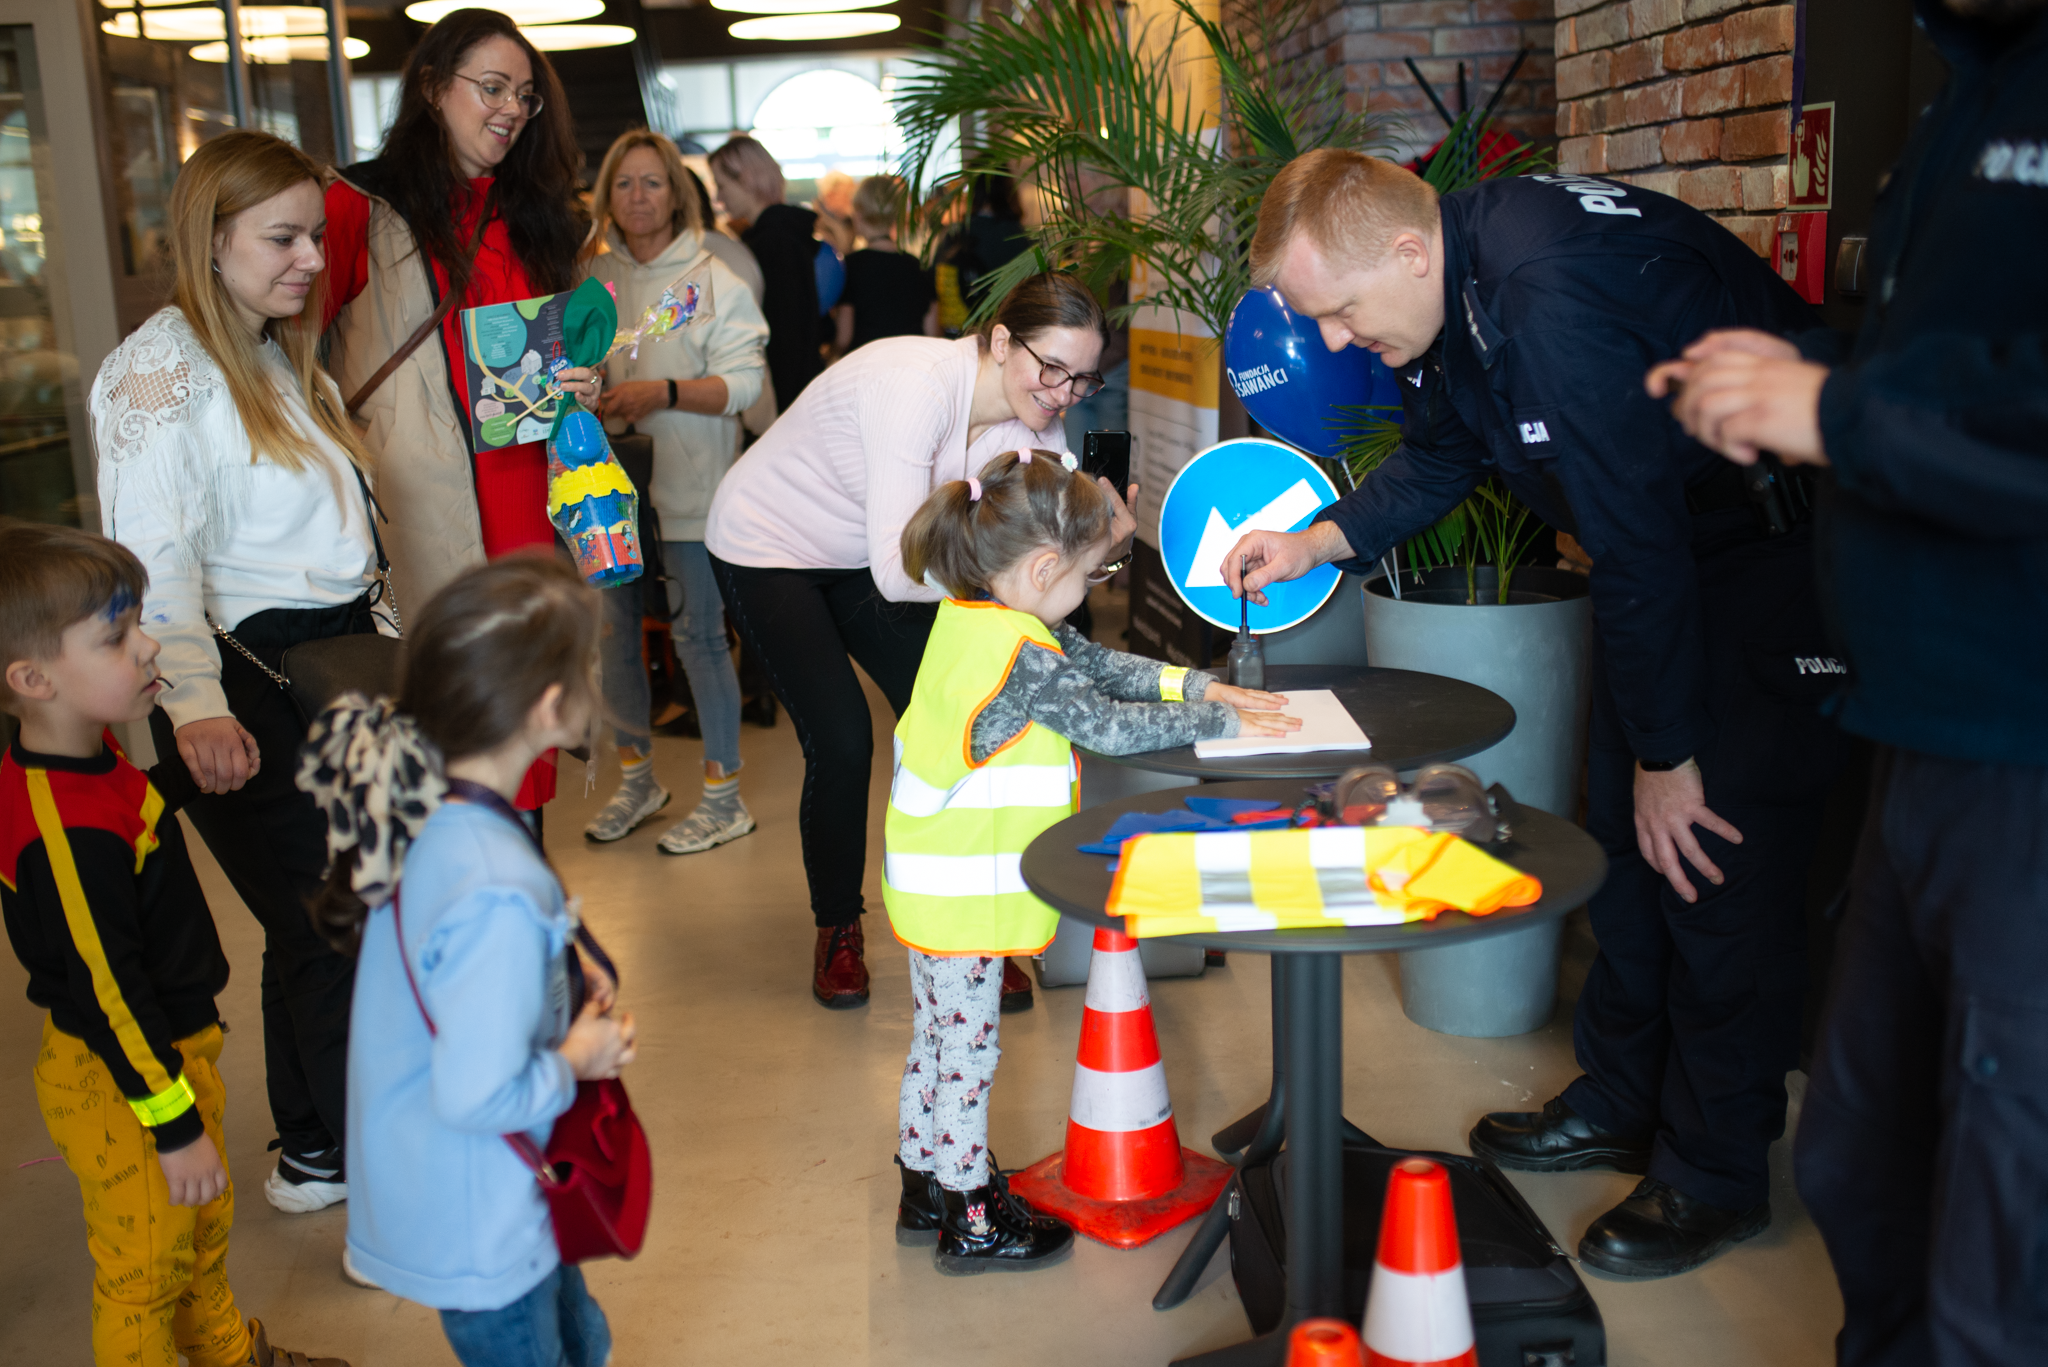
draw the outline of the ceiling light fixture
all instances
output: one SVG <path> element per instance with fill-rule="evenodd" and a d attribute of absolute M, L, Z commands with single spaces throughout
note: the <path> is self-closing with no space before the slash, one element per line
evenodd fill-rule
<path fill-rule="evenodd" d="M 480 5 L 474 0 L 417 0 L 405 7 L 404 14 L 417 22 L 431 25 L 456 10 L 467 8 L 487 8 L 504 14 L 519 26 L 567 23 L 592 18 L 604 12 L 604 0 L 498 0 Z"/>
<path fill-rule="evenodd" d="M 222 41 L 226 31 L 222 10 L 214 7 L 150 10 L 141 16 L 139 36 L 156 41 Z M 241 30 L 246 37 L 275 36 L 319 36 L 326 32 L 326 16 L 323 10 L 308 6 L 245 6 L 241 10 Z M 128 11 L 102 22 L 100 28 L 107 35 L 129 38 L 138 37 L 137 14 Z"/>
<path fill-rule="evenodd" d="M 329 54 L 328 40 L 323 36 L 248 37 L 242 43 L 244 60 L 257 64 L 280 65 L 295 61 L 327 62 Z M 197 61 L 224 65 L 229 58 L 226 41 L 203 43 L 189 50 L 190 57 Z M 369 45 L 362 40 L 351 37 L 344 40 L 344 51 L 351 61 L 369 54 Z"/>
<path fill-rule="evenodd" d="M 739 21 L 730 26 L 729 33 L 737 39 L 791 41 L 840 39 L 890 32 L 900 27 L 901 21 L 897 16 L 867 12 L 837 12 L 808 14 L 780 13 L 760 18 Z"/>
<path fill-rule="evenodd" d="M 534 26 L 521 25 L 519 31 L 536 48 L 543 51 L 562 51 L 609 47 L 631 43 L 638 36 L 633 28 L 621 25 L 560 23 Z"/>
<path fill-rule="evenodd" d="M 892 2 L 889 0 L 710 0 L 711 8 L 729 12 L 760 15 L 836 13 L 863 9 Z"/>

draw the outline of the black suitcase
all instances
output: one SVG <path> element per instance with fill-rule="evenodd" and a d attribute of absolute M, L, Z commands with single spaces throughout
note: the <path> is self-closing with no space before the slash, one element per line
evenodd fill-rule
<path fill-rule="evenodd" d="M 1356 1325 L 1362 1320 L 1377 1249 L 1381 1210 L 1390 1170 L 1397 1161 L 1420 1156 L 1444 1165 L 1449 1174 L 1481 1367 L 1605 1367 L 1605 1329 L 1596 1304 L 1566 1254 L 1516 1190 L 1490 1161 L 1468 1156 L 1347 1144 L 1343 1150 L 1344 1220 L 1343 1315 Z M 1265 1334 L 1279 1325 L 1285 1307 L 1284 1228 L 1289 1153 L 1244 1169 L 1231 1207 L 1230 1246 L 1233 1275 L 1254 1333 Z"/>

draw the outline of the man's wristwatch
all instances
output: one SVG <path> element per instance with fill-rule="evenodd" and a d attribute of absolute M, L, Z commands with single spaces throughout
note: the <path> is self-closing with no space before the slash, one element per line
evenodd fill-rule
<path fill-rule="evenodd" d="M 676 408 L 678 400 L 678 390 L 676 380 L 672 378 L 667 380 L 667 408 L 671 410 Z"/>
<path fill-rule="evenodd" d="M 1656 760 L 1640 759 L 1636 762 L 1641 770 L 1655 773 L 1668 772 L 1682 767 L 1692 759 L 1691 755 L 1683 758 L 1674 760 Z"/>

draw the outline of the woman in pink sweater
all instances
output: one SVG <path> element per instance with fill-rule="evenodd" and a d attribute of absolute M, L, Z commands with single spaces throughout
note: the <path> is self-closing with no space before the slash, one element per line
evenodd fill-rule
<path fill-rule="evenodd" d="M 812 992 L 825 1007 L 857 1007 L 870 995 L 860 926 L 874 727 L 854 662 L 876 683 L 898 715 L 907 707 L 942 589 L 908 577 L 901 564 L 900 533 L 934 488 L 962 479 L 1005 449 L 1063 446 L 1063 410 L 1102 387 L 1096 368 L 1109 332 L 1095 297 L 1068 276 L 1048 272 L 1020 283 L 978 335 L 954 340 L 903 336 L 874 341 L 821 374 L 728 473 L 712 503 L 705 539 L 728 609 L 793 722 L 807 761 L 800 813 L 803 856 L 818 931 Z M 1122 554 L 1136 526 L 1113 489 L 1113 554 Z"/>

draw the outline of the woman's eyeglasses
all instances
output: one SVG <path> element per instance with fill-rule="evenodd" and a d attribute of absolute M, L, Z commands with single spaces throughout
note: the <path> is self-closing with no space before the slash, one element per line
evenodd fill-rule
<path fill-rule="evenodd" d="M 1093 372 L 1074 373 L 1062 366 L 1047 361 L 1019 337 L 1013 338 L 1032 358 L 1040 363 L 1039 381 L 1046 389 L 1056 389 L 1071 382 L 1073 398 L 1077 401 L 1091 397 L 1104 387 L 1105 379 L 1101 374 Z"/>
<path fill-rule="evenodd" d="M 535 118 L 544 106 L 544 99 L 535 93 L 516 95 L 509 83 L 487 77 L 482 79 L 455 73 L 458 78 L 470 82 L 476 89 L 477 96 L 484 107 L 494 112 L 502 109 L 509 103 L 516 103 L 527 119 Z"/>

